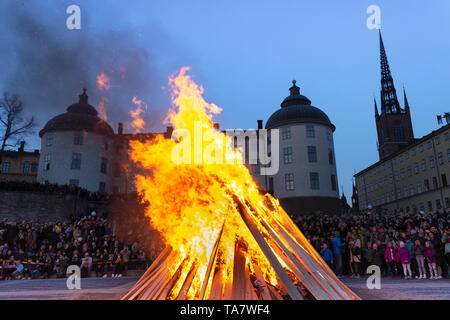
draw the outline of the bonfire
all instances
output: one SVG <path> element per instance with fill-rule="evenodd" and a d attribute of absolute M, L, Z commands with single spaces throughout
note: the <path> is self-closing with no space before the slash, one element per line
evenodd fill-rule
<path fill-rule="evenodd" d="M 359 299 L 356 295 L 339 280 L 306 239 L 275 198 L 268 194 L 262 194 L 242 159 L 242 150 L 227 147 L 234 143 L 214 125 L 213 116 L 222 111 L 218 106 L 206 102 L 202 96 L 203 88 L 197 85 L 187 73 L 188 68 L 182 68 L 178 74 L 169 78 L 173 106 L 169 111 L 166 121 L 174 127 L 174 136 L 170 139 L 160 136 L 147 142 L 137 141 L 132 142 L 131 157 L 146 173 L 136 176 L 135 184 L 147 206 L 146 212 L 152 227 L 160 232 L 166 247 L 135 285 L 123 298 L 129 300 L 149 299 L 172 300 L 177 299 L 200 300 L 204 299 L 219 300 L 258 300 L 285 299 L 300 300 L 306 297 L 317 299 Z M 223 156 L 225 161 L 188 162 L 196 153 L 195 149 L 180 152 L 177 147 L 182 141 L 176 132 L 184 132 L 183 138 L 195 136 L 197 123 L 201 123 L 204 145 L 204 159 L 217 159 Z"/>

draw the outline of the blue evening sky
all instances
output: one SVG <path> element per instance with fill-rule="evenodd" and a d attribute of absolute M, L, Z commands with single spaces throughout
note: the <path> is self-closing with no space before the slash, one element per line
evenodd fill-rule
<path fill-rule="evenodd" d="M 335 143 L 339 182 L 349 199 L 351 192 L 351 181 L 353 173 L 367 167 L 378 159 L 374 116 L 373 95 L 379 100 L 380 80 L 378 31 L 366 28 L 367 7 L 372 4 L 381 6 L 382 33 L 401 106 L 403 102 L 402 86 L 405 86 L 411 108 L 415 136 L 420 137 L 437 128 L 436 115 L 449 111 L 450 63 L 450 2 L 446 0 L 423 1 L 413 0 L 324 0 L 318 1 L 294 0 L 221 0 L 158 1 L 154 0 L 63 1 L 35 0 L 33 8 L 41 18 L 42 23 L 65 24 L 65 8 L 70 4 L 80 4 L 82 11 L 82 30 L 64 32 L 78 32 L 80 36 L 125 29 L 140 39 L 142 46 L 151 52 L 153 72 L 158 73 L 154 86 L 165 95 L 163 87 L 168 76 L 182 66 L 190 66 L 193 78 L 205 88 L 205 98 L 223 108 L 223 112 L 218 118 L 222 128 L 254 128 L 258 119 L 266 121 L 287 95 L 293 77 L 301 88 L 301 93 L 309 97 L 313 105 L 325 111 L 336 126 Z M 0 38 L 10 31 L 0 28 Z M 52 110 L 47 117 L 58 114 Z M 74 95 L 79 93 L 79 88 L 74 88 Z"/>

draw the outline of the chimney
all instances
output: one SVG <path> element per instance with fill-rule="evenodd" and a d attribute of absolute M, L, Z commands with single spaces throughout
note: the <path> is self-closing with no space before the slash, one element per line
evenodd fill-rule
<path fill-rule="evenodd" d="M 258 126 L 258 130 L 264 129 L 263 128 L 263 120 L 257 120 Z"/>
<path fill-rule="evenodd" d="M 220 124 L 218 123 L 213 123 L 213 125 L 214 129 L 219 130 L 220 130 Z"/>
<path fill-rule="evenodd" d="M 18 150 L 20 152 L 24 152 L 25 141 L 21 141 L 20 144 L 20 146 Z"/>
<path fill-rule="evenodd" d="M 118 134 L 121 135 L 123 134 L 123 123 L 119 123 L 118 126 Z"/>
<path fill-rule="evenodd" d="M 167 128 L 166 126 L 166 134 L 165 132 L 166 138 L 169 138 L 169 140 L 172 136 L 172 132 L 173 134 L 174 128 L 172 126 L 168 126 Z"/>

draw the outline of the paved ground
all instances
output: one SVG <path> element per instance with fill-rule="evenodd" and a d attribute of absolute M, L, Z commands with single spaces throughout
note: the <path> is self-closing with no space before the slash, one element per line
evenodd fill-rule
<path fill-rule="evenodd" d="M 381 278 L 381 290 L 374 289 L 372 290 L 368 289 L 366 284 L 367 278 L 361 278 L 357 279 L 351 278 L 342 278 L 341 281 L 345 284 L 364 300 L 450 300 L 450 280 L 446 279 L 436 280 L 405 280 L 399 279 Z"/>
<path fill-rule="evenodd" d="M 30 280 L 8 281 L 0 281 L 0 300 L 7 299 L 46 299 L 63 300 L 80 299 L 91 300 L 120 299 L 133 285 L 138 279 L 138 277 L 126 277 L 124 278 L 96 278 L 82 279 L 81 286 L 81 290 L 68 290 L 66 286 L 66 279 Z M 357 279 L 347 278 L 340 279 L 363 299 L 378 300 L 450 300 L 450 280 L 409 280 L 391 279 L 381 278 L 381 290 L 369 290 L 366 285 L 366 278 Z"/>
<path fill-rule="evenodd" d="M 91 278 L 81 279 L 81 290 L 67 290 L 66 279 L 25 280 L 7 281 L 0 281 L 0 300 L 9 299 L 25 299 L 66 300 L 79 299 L 90 300 L 107 300 L 120 299 L 137 281 L 139 277 L 126 277 L 122 278 Z"/>

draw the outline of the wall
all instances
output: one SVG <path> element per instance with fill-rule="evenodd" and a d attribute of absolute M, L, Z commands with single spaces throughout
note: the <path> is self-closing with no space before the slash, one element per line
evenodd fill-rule
<path fill-rule="evenodd" d="M 8 218 L 11 221 L 24 221 L 37 220 L 41 222 L 60 221 L 68 221 L 70 216 L 74 211 L 75 213 L 86 212 L 89 206 L 87 199 L 78 199 L 75 195 L 67 194 L 61 195 L 44 193 L 26 192 L 0 191 L 0 219 Z"/>

